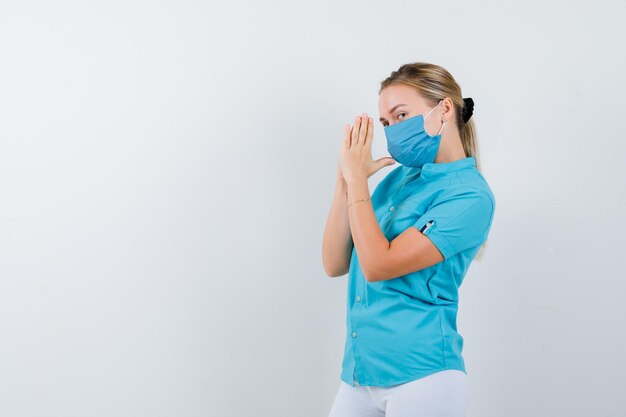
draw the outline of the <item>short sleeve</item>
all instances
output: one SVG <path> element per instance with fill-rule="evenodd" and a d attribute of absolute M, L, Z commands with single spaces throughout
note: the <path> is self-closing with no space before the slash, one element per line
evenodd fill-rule
<path fill-rule="evenodd" d="M 495 201 L 488 191 L 476 189 L 468 189 L 464 190 L 456 190 L 445 193 L 442 197 L 437 199 L 413 225 L 432 241 L 446 259 L 458 253 L 483 243 L 486 239 L 490 229 L 495 208 Z"/>

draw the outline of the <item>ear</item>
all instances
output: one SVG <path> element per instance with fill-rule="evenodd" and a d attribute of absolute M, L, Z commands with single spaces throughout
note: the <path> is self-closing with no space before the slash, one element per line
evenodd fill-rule
<path fill-rule="evenodd" d="M 448 114 L 451 115 L 453 114 L 448 112 L 454 112 L 454 104 L 452 100 L 448 97 L 446 97 L 442 100 L 441 106 L 441 110 L 442 120 L 446 114 Z M 447 120 L 451 120 L 451 117 L 448 117 Z"/>

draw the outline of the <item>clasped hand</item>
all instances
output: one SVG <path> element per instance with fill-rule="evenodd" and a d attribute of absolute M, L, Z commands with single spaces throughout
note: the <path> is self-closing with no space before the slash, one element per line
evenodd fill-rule
<path fill-rule="evenodd" d="M 372 118 L 364 114 L 355 117 L 355 122 L 351 127 L 348 123 L 344 127 L 344 137 L 342 143 L 340 154 L 340 169 L 343 176 L 347 183 L 367 179 L 384 167 L 389 165 L 393 165 L 396 161 L 390 157 L 383 157 L 375 161 L 372 158 L 371 146 L 373 139 L 374 126 Z"/>

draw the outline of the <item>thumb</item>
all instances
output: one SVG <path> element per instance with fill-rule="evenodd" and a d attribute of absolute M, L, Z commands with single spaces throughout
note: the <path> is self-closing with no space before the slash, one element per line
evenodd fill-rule
<path fill-rule="evenodd" d="M 383 167 L 395 164 L 396 162 L 393 158 L 389 157 L 384 157 L 375 161 L 376 163 L 377 169 L 382 169 Z"/>

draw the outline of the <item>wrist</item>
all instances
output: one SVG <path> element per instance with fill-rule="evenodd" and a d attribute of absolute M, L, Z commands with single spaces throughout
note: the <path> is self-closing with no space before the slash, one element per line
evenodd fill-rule
<path fill-rule="evenodd" d="M 362 176 L 356 176 L 345 180 L 347 188 L 353 188 L 356 186 L 358 186 L 363 183 L 368 184 L 368 177 Z"/>
<path fill-rule="evenodd" d="M 344 176 L 338 176 L 336 182 L 336 187 L 339 191 L 344 192 L 344 193 L 348 191 L 348 185 L 346 181 L 343 177 Z"/>

